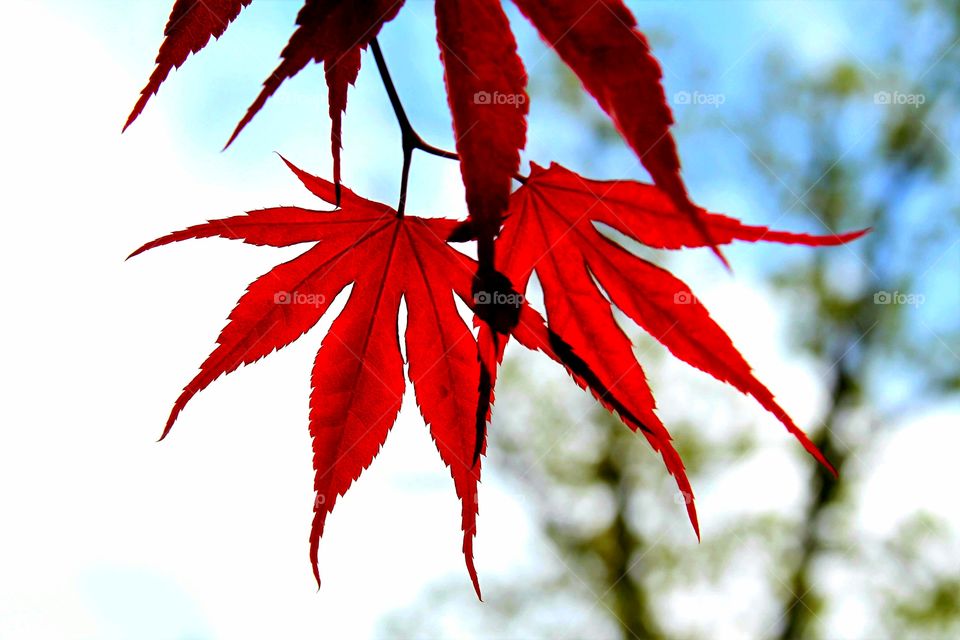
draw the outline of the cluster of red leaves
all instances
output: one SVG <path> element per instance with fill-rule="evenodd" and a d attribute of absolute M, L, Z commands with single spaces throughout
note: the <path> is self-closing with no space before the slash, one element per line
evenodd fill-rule
<path fill-rule="evenodd" d="M 482 259 L 492 252 L 491 244 L 507 205 L 513 175 L 517 172 L 526 136 L 526 74 L 500 0 L 436 0 L 437 33 L 464 180 L 469 213 L 476 221 Z M 660 80 L 662 72 L 632 14 L 620 0 L 515 0 L 516 5 L 564 60 L 613 121 L 657 184 L 690 219 L 707 244 L 715 248 L 707 228 L 701 225 L 679 174 L 680 162 L 669 129 L 673 121 Z M 312 61 L 324 64 L 329 98 L 335 183 L 340 180 L 341 117 L 347 106 L 347 88 L 356 81 L 361 65 L 361 53 L 401 8 L 404 0 L 306 0 L 297 17 L 297 28 L 281 55 L 282 60 L 230 137 L 228 146 L 282 84 Z M 189 55 L 202 49 L 212 37 L 217 38 L 252 0 L 176 0 L 157 59 L 157 65 L 125 125 L 130 126 L 173 68 L 181 66 Z M 477 94 L 505 97 L 502 101 L 477 101 Z"/>
<path fill-rule="evenodd" d="M 282 206 L 201 224 L 148 243 L 133 253 L 184 239 L 220 236 L 262 246 L 314 243 L 305 253 L 256 279 L 240 299 L 214 349 L 173 406 L 164 436 L 189 400 L 219 377 L 288 345 L 318 323 L 338 294 L 350 286 L 349 299 L 324 338 L 313 368 L 310 416 L 317 498 L 310 540 L 312 564 L 318 580 L 317 547 L 328 513 L 379 451 L 398 414 L 405 385 L 398 324 L 401 300 L 406 310 L 406 369 L 424 419 L 451 474 L 462 505 L 463 548 L 472 582 L 480 595 L 472 551 L 477 511 L 477 485 L 497 367 L 509 337 L 550 357 L 659 452 L 685 497 L 690 520 L 699 534 L 692 490 L 668 431 L 656 415 L 654 399 L 626 335 L 613 318 L 617 308 L 681 359 L 758 400 L 823 464 L 830 465 L 784 411 L 683 282 L 598 232 L 597 224 L 605 225 L 646 246 L 662 249 L 717 246 L 735 240 L 814 245 L 841 244 L 862 234 L 815 236 L 768 230 L 704 211 L 690 202 L 682 180 L 659 68 L 628 9 L 618 0 L 513 0 L 595 98 L 654 179 L 653 185 L 630 181 L 596 182 L 554 164 L 547 170 L 535 165 L 522 187 L 511 193 L 526 135 L 526 74 L 500 0 L 436 0 L 437 30 L 469 214 L 467 221 L 405 216 L 388 206 L 359 197 L 340 185 L 341 119 L 361 64 L 361 52 L 401 8 L 402 0 L 306 0 L 281 62 L 230 138 L 230 143 L 282 84 L 312 61 L 324 64 L 332 123 L 333 183 L 311 175 L 287 163 L 307 189 L 336 208 L 328 212 Z M 128 121 L 129 126 L 171 71 L 219 35 L 251 0 L 176 0 L 154 71 Z M 534 271 L 544 290 L 546 318 L 524 303 L 523 294 Z M 457 311 L 456 297 L 474 311 L 477 337 Z M 477 262 L 452 247 L 450 243 L 477 240 Z M 477 100 L 480 94 L 509 97 L 503 100 Z"/>

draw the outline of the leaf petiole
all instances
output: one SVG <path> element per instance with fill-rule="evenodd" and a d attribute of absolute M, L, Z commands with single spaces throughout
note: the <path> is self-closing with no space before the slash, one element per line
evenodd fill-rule
<path fill-rule="evenodd" d="M 399 218 L 404 215 L 410 167 L 414 150 L 419 150 L 431 155 L 456 161 L 461 160 L 456 152 L 445 150 L 427 143 L 415 130 L 410 122 L 391 76 L 377 38 L 372 38 L 370 45 L 382 81 L 401 131 L 401 138 L 403 157 L 403 165 L 401 178 L 400 193 L 397 209 Z M 513 177 L 522 184 L 526 182 L 526 177 L 518 174 Z"/>

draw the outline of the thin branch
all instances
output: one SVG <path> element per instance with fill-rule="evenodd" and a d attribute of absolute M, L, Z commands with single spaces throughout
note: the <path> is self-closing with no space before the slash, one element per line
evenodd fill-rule
<path fill-rule="evenodd" d="M 397 210 L 400 217 L 404 214 L 412 155 L 414 150 L 419 150 L 431 155 L 456 161 L 460 161 L 459 154 L 442 149 L 425 142 L 413 127 L 408 117 L 391 76 L 377 38 L 373 38 L 370 45 L 374 56 L 377 67 L 401 131 L 401 138 L 403 153 L 403 165 L 399 198 Z M 513 178 L 522 184 L 526 183 L 527 177 L 517 173 Z"/>
<path fill-rule="evenodd" d="M 417 148 L 431 155 L 452 160 L 458 161 L 460 160 L 459 155 L 455 152 L 447 151 L 433 146 L 419 139 L 419 144 Z"/>
<path fill-rule="evenodd" d="M 403 151 L 403 162 L 401 178 L 401 184 L 397 210 L 398 217 L 404 216 L 406 202 L 409 178 L 410 168 L 412 160 L 413 148 L 404 144 Z"/>
<path fill-rule="evenodd" d="M 403 157 L 403 166 L 397 214 L 401 218 L 404 214 L 409 176 L 409 172 L 413 151 L 416 147 L 419 136 L 413 129 L 404 109 L 390 74 L 378 42 L 375 37 L 371 42 L 371 47 L 377 67 L 401 131 L 401 137 Z"/>
<path fill-rule="evenodd" d="M 371 48 L 382 80 L 402 132 L 405 136 L 411 134 L 416 135 L 408 119 L 388 69 L 381 49 L 378 42 L 377 38 L 373 38 L 371 42 Z"/>

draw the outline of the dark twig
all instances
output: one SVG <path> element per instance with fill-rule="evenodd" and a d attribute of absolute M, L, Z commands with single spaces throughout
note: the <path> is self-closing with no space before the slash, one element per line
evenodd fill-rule
<path fill-rule="evenodd" d="M 412 159 L 413 151 L 418 150 L 439 157 L 457 161 L 461 160 L 457 153 L 439 148 L 424 141 L 412 126 L 403 106 L 391 76 L 378 41 L 375 37 L 370 45 L 376 64 L 399 126 L 401 131 L 401 139 L 403 155 L 403 165 L 399 200 L 397 210 L 400 217 L 404 214 L 410 167 Z M 526 181 L 526 177 L 518 174 L 513 177 L 523 185 Z"/>

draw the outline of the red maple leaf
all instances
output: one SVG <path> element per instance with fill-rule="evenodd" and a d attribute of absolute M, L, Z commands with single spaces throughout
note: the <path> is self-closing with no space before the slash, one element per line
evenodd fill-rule
<path fill-rule="evenodd" d="M 480 464 L 475 459 L 474 417 L 478 401 L 479 358 L 475 338 L 455 307 L 454 295 L 476 310 L 471 284 L 477 263 L 445 242 L 460 223 L 454 220 L 402 216 L 389 206 L 364 199 L 343 187 L 340 208 L 331 212 L 291 207 L 270 208 L 190 227 L 142 245 L 131 257 L 160 246 L 188 239 L 215 237 L 234 239 L 255 245 L 286 246 L 310 242 L 317 243 L 300 256 L 273 269 L 252 282 L 231 313 L 214 349 L 174 404 L 160 439 L 165 438 L 189 400 L 220 377 L 290 344 L 316 325 L 339 293 L 352 284 L 349 299 L 324 338 L 313 368 L 309 426 L 313 439 L 316 499 L 315 516 L 310 538 L 312 563 L 318 582 L 317 547 L 327 517 L 338 499 L 376 456 L 398 415 L 405 384 L 397 327 L 401 298 L 407 311 L 406 348 L 409 375 L 420 410 L 445 464 L 449 467 L 462 505 L 463 550 L 470 575 L 479 596 L 479 586 L 473 561 L 472 542 L 475 535 Z M 564 345 L 562 339 L 552 335 L 537 312 L 523 304 L 519 322 L 511 333 L 523 345 L 557 358 L 553 345 Z M 312 193 L 331 204 L 336 202 L 335 185 L 286 163 Z"/>
<path fill-rule="evenodd" d="M 466 194 L 467 207 L 477 236 L 479 262 L 485 270 L 493 266 L 494 241 L 507 207 L 513 178 L 520 165 L 520 150 L 525 146 L 527 102 L 525 90 L 526 76 L 506 17 L 499 0 L 440 0 L 437 4 L 438 41 L 445 70 L 445 78 Z M 491 275 L 488 271 L 480 276 L 479 288 L 490 288 Z"/>
<path fill-rule="evenodd" d="M 297 17 L 298 28 L 282 52 L 282 62 L 266 80 L 262 90 L 227 142 L 228 147 L 286 79 L 291 78 L 311 62 L 323 63 L 328 87 L 329 113 L 332 121 L 331 138 L 335 183 L 339 186 L 342 115 L 346 108 L 348 87 L 356 81 L 361 65 L 361 52 L 378 33 L 383 23 L 392 19 L 403 5 L 403 0 L 366 0 L 353 2 L 341 0 L 307 0 Z M 211 37 L 220 38 L 230 23 L 251 0 L 176 0 L 165 30 L 165 37 L 158 55 L 156 67 L 126 123 L 124 130 L 140 115 L 150 97 L 155 94 L 172 69 L 181 65 L 191 53 L 196 53 L 208 43 Z"/>
<path fill-rule="evenodd" d="M 444 462 L 450 469 L 462 507 L 463 550 L 471 580 L 480 595 L 472 548 L 476 527 L 479 456 L 485 445 L 485 432 L 474 432 L 479 405 L 482 425 L 488 416 L 488 398 L 478 381 L 489 367 L 479 366 L 477 342 L 453 303 L 456 295 L 484 321 L 500 327 L 491 315 L 497 305 L 476 297 L 473 284 L 477 262 L 446 244 L 463 222 L 403 216 L 387 205 L 369 201 L 342 187 L 339 209 L 320 212 L 296 207 L 269 208 L 193 226 L 149 242 L 132 253 L 132 257 L 156 247 L 188 239 L 222 237 L 253 244 L 282 247 L 303 243 L 317 243 L 300 256 L 276 267 L 252 282 L 230 315 L 214 349 L 175 402 L 160 439 L 165 438 L 190 399 L 220 377 L 292 343 L 318 323 L 338 294 L 352 284 L 348 301 L 326 334 L 313 366 L 309 429 L 313 438 L 316 502 L 310 541 L 311 560 L 318 583 L 317 548 L 326 520 L 334 505 L 378 453 L 398 415 L 405 384 L 397 327 L 401 299 L 407 312 L 406 346 L 408 373 L 422 414 Z M 513 321 L 502 331 L 528 348 L 541 351 L 564 367 L 575 381 L 644 435 L 662 456 L 685 496 L 693 496 L 682 463 L 662 423 L 641 405 L 620 396 L 631 389 L 604 379 L 604 369 L 584 359 L 562 333 L 546 325 L 543 318 L 518 297 Z M 312 193 L 331 204 L 336 202 L 336 186 L 286 163 Z M 693 500 L 687 500 L 691 519 L 697 527 Z M 590 359 L 602 355 L 583 350 Z"/>
<path fill-rule="evenodd" d="M 510 179 L 519 167 L 519 154 L 525 144 L 527 110 L 526 77 L 509 24 L 499 0 L 436 0 L 438 38 L 470 214 L 475 220 L 480 262 L 488 272 L 493 260 L 493 241 L 510 192 Z M 613 122 L 657 184 L 684 214 L 704 241 L 725 262 L 707 228 L 701 225 L 680 176 L 680 163 L 670 128 L 673 121 L 661 81 L 661 70 L 629 9 L 619 0 L 513 0 L 518 7 L 577 76 Z M 341 118 L 346 108 L 348 86 L 356 80 L 361 64 L 360 53 L 398 12 L 404 0 L 306 0 L 297 17 L 298 28 L 281 54 L 283 59 L 228 140 L 228 146 L 287 78 L 293 77 L 310 62 L 323 62 L 328 85 L 335 184 L 340 182 Z M 173 68 L 218 36 L 251 0 L 177 0 L 167 25 L 156 68 L 128 120 L 129 127 Z"/>
<path fill-rule="evenodd" d="M 554 163 L 548 170 L 533 164 L 530 177 L 512 196 L 509 211 L 498 241 L 497 267 L 522 294 L 535 271 L 543 289 L 547 323 L 585 363 L 602 388 L 616 389 L 629 414 L 616 407 L 631 429 L 644 428 L 652 446 L 669 441 L 669 436 L 654 412 L 655 402 L 642 370 L 633 353 L 631 341 L 614 319 L 613 311 L 617 308 L 682 360 L 749 395 L 777 417 L 816 459 L 834 471 L 824 456 L 776 402 L 771 392 L 753 375 L 748 364 L 687 286 L 667 271 L 635 255 L 599 232 L 596 223 L 604 224 L 649 247 L 672 248 L 705 246 L 700 228 L 707 228 L 711 237 L 722 244 L 737 240 L 812 245 L 838 245 L 854 240 L 867 231 L 821 236 L 798 234 L 745 225 L 729 217 L 700 211 L 696 225 L 657 187 L 633 181 L 590 181 Z M 668 450 L 661 452 L 669 470 L 677 474 L 695 530 L 697 525 L 691 492 L 678 461 Z M 481 347 L 495 340 L 489 327 L 481 327 Z M 503 349 L 487 365 L 495 368 Z M 460 227 L 453 236 L 470 235 Z"/>
<path fill-rule="evenodd" d="M 150 98 L 155 95 L 172 70 L 181 66 L 190 54 L 198 52 L 207 45 L 211 37 L 218 38 L 224 33 L 229 25 L 252 0 L 176 0 L 164 31 L 164 40 L 160 48 L 156 61 L 156 66 L 124 126 L 124 132 L 142 112 Z"/>
<path fill-rule="evenodd" d="M 419 406 L 443 460 L 449 466 L 463 507 L 464 552 L 471 577 L 479 593 L 472 555 L 480 465 L 473 465 L 474 431 L 459 427 L 472 424 L 478 389 L 477 347 L 472 334 L 455 307 L 455 292 L 468 299 L 473 270 L 445 241 L 457 221 L 400 216 L 392 208 L 362 198 L 343 188 L 340 208 L 330 212 L 288 207 L 268 209 L 198 225 L 148 243 L 131 255 L 183 239 L 219 236 L 257 245 L 286 246 L 307 242 L 317 243 L 302 255 L 276 267 L 253 282 L 241 298 L 217 340 L 218 345 L 174 404 L 162 436 L 166 436 L 181 410 L 193 396 L 221 376 L 287 346 L 315 325 L 341 291 L 352 284 L 348 302 L 331 326 L 315 358 L 310 403 L 310 431 L 313 439 L 316 503 L 311 537 L 311 558 L 318 583 L 317 546 L 327 517 L 338 499 L 376 456 L 398 414 L 405 385 L 398 333 L 398 314 L 402 297 L 407 310 L 406 343 L 410 377 Z M 288 165 L 312 193 L 330 203 L 336 202 L 335 185 Z"/>

